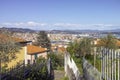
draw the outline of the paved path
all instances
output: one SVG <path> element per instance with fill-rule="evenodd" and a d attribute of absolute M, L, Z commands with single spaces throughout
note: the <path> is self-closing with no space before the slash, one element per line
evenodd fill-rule
<path fill-rule="evenodd" d="M 64 76 L 65 72 L 64 74 L 64 71 L 58 70 L 54 70 L 54 76 L 55 80 L 61 80 Z"/>

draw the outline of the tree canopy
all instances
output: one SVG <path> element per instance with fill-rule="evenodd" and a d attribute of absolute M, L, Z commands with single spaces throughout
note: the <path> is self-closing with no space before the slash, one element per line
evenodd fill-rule
<path fill-rule="evenodd" d="M 19 51 L 20 47 L 18 44 L 19 43 L 16 43 L 8 33 L 1 33 L 0 36 L 0 64 L 3 63 L 9 62 L 14 59 L 16 58 L 16 54 L 15 53 Z M 0 66 L 1 68 L 1 64 Z"/>
<path fill-rule="evenodd" d="M 51 48 L 51 44 L 49 38 L 47 37 L 47 33 L 45 31 L 41 31 L 38 33 L 36 45 L 39 46 L 44 47 L 42 48 L 47 48 L 49 51 Z"/>
<path fill-rule="evenodd" d="M 117 40 L 116 37 L 111 34 L 108 34 L 108 35 L 102 38 L 101 39 L 99 45 L 109 49 L 117 49 L 118 48 L 117 44 Z"/>
<path fill-rule="evenodd" d="M 15 54 L 18 50 L 19 52 L 20 46 L 21 45 L 17 45 L 20 43 L 16 43 L 10 35 L 11 34 L 3 33 L 5 34 L 0 34 L 0 58 L 2 62 L 5 62 L 9 60 L 10 62 L 11 58 L 12 60 L 14 56 L 15 58 Z"/>
<path fill-rule="evenodd" d="M 51 58 L 52 65 L 54 69 L 57 69 L 59 67 L 63 67 L 64 65 L 64 59 L 63 55 L 55 53 L 50 53 L 49 55 L 48 53 L 48 58 Z"/>
<path fill-rule="evenodd" d="M 92 50 L 92 46 L 93 48 L 92 44 L 92 40 L 89 38 L 84 38 L 79 41 L 75 41 L 69 44 L 68 48 L 67 49 L 68 52 L 73 55 L 81 57 L 79 56 L 84 57 L 85 57 L 87 53 L 88 54 L 91 54 Z"/>

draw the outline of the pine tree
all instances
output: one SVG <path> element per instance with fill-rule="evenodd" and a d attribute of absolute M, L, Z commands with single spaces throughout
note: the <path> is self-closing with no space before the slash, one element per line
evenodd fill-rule
<path fill-rule="evenodd" d="M 45 31 L 41 31 L 38 33 L 36 45 L 39 46 L 43 47 L 44 48 L 48 48 L 46 49 L 51 50 L 51 44 L 49 38 L 47 37 L 47 33 Z"/>

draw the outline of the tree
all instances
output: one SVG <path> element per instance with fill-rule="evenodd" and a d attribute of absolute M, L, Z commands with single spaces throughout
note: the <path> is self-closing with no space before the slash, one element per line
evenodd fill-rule
<path fill-rule="evenodd" d="M 44 48 L 48 48 L 46 49 L 51 50 L 51 44 L 49 38 L 48 39 L 47 35 L 45 31 L 41 31 L 38 33 L 36 45 L 39 46 L 43 47 Z"/>
<path fill-rule="evenodd" d="M 51 58 L 52 65 L 54 69 L 57 69 L 59 67 L 63 67 L 64 65 L 64 58 L 61 54 L 51 53 L 52 54 L 48 54 L 48 58 Z"/>
<path fill-rule="evenodd" d="M 91 54 L 92 50 L 92 40 L 89 38 L 84 38 L 79 41 L 75 41 L 72 43 L 70 43 L 67 49 L 67 51 L 73 55 L 74 54 L 76 56 L 81 57 L 85 57 L 87 53 L 88 54 Z"/>
<path fill-rule="evenodd" d="M 116 37 L 111 34 L 108 34 L 106 37 L 102 38 L 101 39 L 99 44 L 97 45 L 102 46 L 109 49 L 117 49 L 118 48 L 117 43 Z"/>
<path fill-rule="evenodd" d="M 72 56 L 76 55 L 75 54 L 75 52 L 76 54 L 79 47 L 79 43 L 76 41 L 72 42 L 70 42 L 67 48 L 67 50 L 71 55 Z"/>
<path fill-rule="evenodd" d="M 88 38 L 83 38 L 80 42 L 80 46 L 79 47 L 80 51 L 80 55 L 83 57 L 84 57 L 88 54 L 91 54 L 93 52 L 93 48 L 92 39 Z"/>
<path fill-rule="evenodd" d="M 12 60 L 15 59 L 16 55 L 14 54 L 19 51 L 20 47 L 12 38 L 10 35 L 8 35 L 8 32 L 7 33 L 2 33 L 0 34 L 0 72 L 1 72 L 1 69 L 2 67 L 1 67 L 1 63 L 6 63 L 6 62 L 10 62 Z M 9 34 L 10 34 L 10 33 Z"/>

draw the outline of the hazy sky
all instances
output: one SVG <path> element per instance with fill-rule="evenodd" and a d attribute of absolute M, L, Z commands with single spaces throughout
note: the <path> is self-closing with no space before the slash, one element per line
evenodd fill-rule
<path fill-rule="evenodd" d="M 45 30 L 60 29 L 97 29 L 101 30 L 106 29 L 120 29 L 120 0 L 0 0 L 0 27 L 17 27 L 21 28 L 40 29 Z"/>

